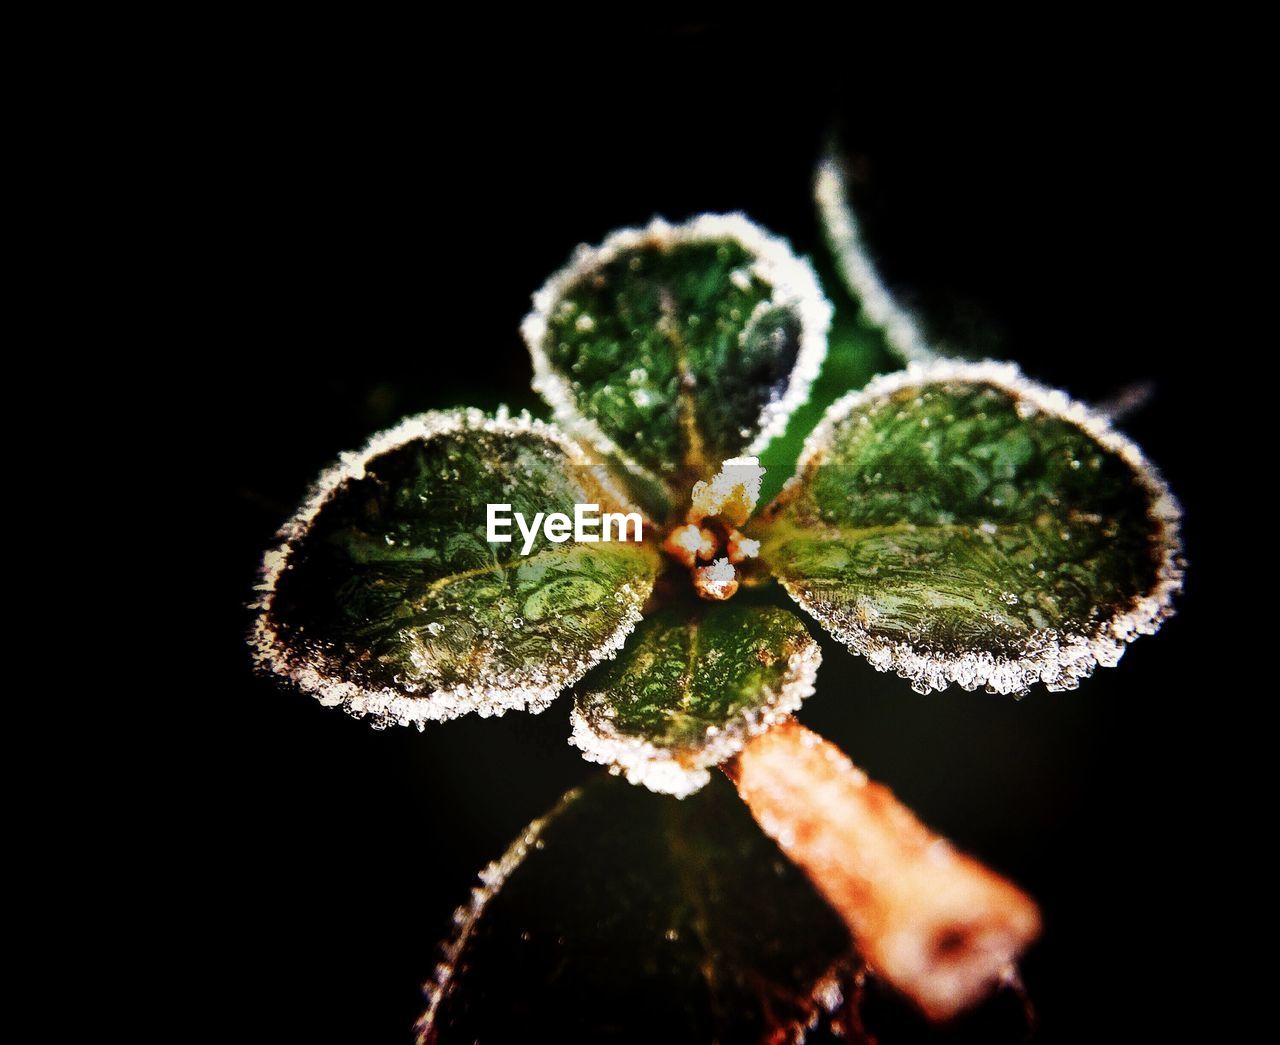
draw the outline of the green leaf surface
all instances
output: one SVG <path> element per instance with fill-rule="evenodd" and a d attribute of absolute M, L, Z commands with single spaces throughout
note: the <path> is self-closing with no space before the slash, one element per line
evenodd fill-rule
<path fill-rule="evenodd" d="M 682 802 L 602 776 L 582 790 L 570 792 L 553 813 L 532 825 L 503 858 L 481 872 L 482 886 L 456 915 L 457 934 L 444 945 L 444 959 L 427 991 L 430 1006 L 419 1024 L 420 1043 L 541 1041 L 570 1042 L 797 1042 L 806 1024 L 837 1005 L 855 960 L 846 928 L 802 875 L 761 832 L 725 780 Z"/>
<path fill-rule="evenodd" d="M 835 405 L 809 443 L 794 480 L 768 512 L 761 553 L 792 596 L 833 634 L 878 667 L 908 677 L 921 693 L 955 683 L 1021 694 L 1036 680 L 1053 689 L 1072 689 L 1099 664 L 1113 666 L 1131 639 L 1152 632 L 1172 613 L 1171 600 L 1180 587 L 1179 508 L 1161 479 L 1135 446 L 1066 396 L 1029 383 L 1010 365 L 937 363 L 877 379 L 863 391 Z"/>
<path fill-rule="evenodd" d="M 807 438 L 833 403 L 851 391 L 863 388 L 874 376 L 900 369 L 903 363 L 887 346 L 883 331 L 860 318 L 857 309 L 841 286 L 833 278 L 829 279 L 826 267 L 819 264 L 818 269 L 834 309 L 828 340 L 828 349 L 817 379 L 813 382 L 806 401 L 794 410 L 783 432 L 776 436 L 760 453 L 759 461 L 766 469 L 761 491 L 763 502 L 767 503 L 779 493 L 786 478 L 792 474 Z"/>
<path fill-rule="evenodd" d="M 616 659 L 603 665 L 584 680 L 575 698 L 572 740 L 589 760 L 619 767 L 632 783 L 643 783 L 652 790 L 684 796 L 707 784 L 709 769 L 740 751 L 745 740 L 796 710 L 812 690 L 821 652 L 800 619 L 785 609 L 752 605 L 736 600 L 720 605 L 692 607 L 677 604 L 645 620 Z"/>
<path fill-rule="evenodd" d="M 254 643 L 259 665 L 291 679 L 326 705 L 340 705 L 381 725 L 447 719 L 472 711 L 485 715 L 515 708 L 537 711 L 617 647 L 637 622 L 657 568 L 657 553 L 646 543 L 551 543 L 540 530 L 527 556 L 517 527 L 510 544 L 486 541 L 486 504 L 509 504 L 531 522 L 537 512 L 573 514 L 575 503 L 600 504 L 602 510 L 626 510 L 607 477 L 552 427 L 523 417 L 490 419 L 476 410 L 425 414 L 377 437 L 322 476 L 310 498 L 283 530 L 284 543 L 265 557 Z"/>
<path fill-rule="evenodd" d="M 825 361 L 805 403 L 797 407 L 784 430 L 758 456 L 767 470 L 761 496 L 770 500 L 779 493 L 785 477 L 792 474 L 806 439 L 833 403 L 849 392 L 863 388 L 873 376 L 899 370 L 909 361 L 925 363 L 950 353 L 933 346 L 913 314 L 901 306 L 885 285 L 863 239 L 861 223 L 851 203 L 844 166 L 834 149 L 830 149 L 815 169 L 814 196 L 818 217 L 830 252 L 817 256 L 813 262 L 833 311 Z"/>
<path fill-rule="evenodd" d="M 785 427 L 788 415 L 804 399 L 823 357 L 830 310 L 807 263 L 795 258 L 785 242 L 768 235 L 741 215 L 705 215 L 677 227 L 656 219 L 648 228 L 617 231 L 598 248 L 585 247 L 534 296 L 534 308 L 521 328 L 534 360 L 535 386 L 554 408 L 557 420 L 644 482 L 665 487 L 669 496 L 685 494 L 691 479 L 703 478 L 722 460 L 756 452 Z"/>

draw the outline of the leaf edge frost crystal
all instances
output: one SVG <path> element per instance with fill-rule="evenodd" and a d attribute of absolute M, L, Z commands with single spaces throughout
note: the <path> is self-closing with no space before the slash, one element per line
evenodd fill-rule
<path fill-rule="evenodd" d="M 1155 578 L 1150 588 L 1132 597 L 1128 606 L 1083 632 L 1062 632 L 1050 626 L 1032 631 L 1016 658 L 979 650 L 955 654 L 919 649 L 909 641 L 892 640 L 873 634 L 855 613 L 831 613 L 804 583 L 773 562 L 769 563 L 788 595 L 836 639 L 881 671 L 892 671 L 910 682 L 919 694 L 944 689 L 953 682 L 969 690 L 982 686 L 992 693 L 1025 695 L 1033 683 L 1043 682 L 1050 691 L 1072 690 L 1098 666 L 1116 666 L 1127 645 L 1141 635 L 1153 635 L 1174 612 L 1173 599 L 1181 591 L 1184 569 L 1180 528 L 1182 510 L 1163 478 L 1134 442 L 1114 429 L 1109 419 L 1056 390 L 1029 380 L 1011 363 L 938 360 L 926 363 L 911 362 L 902 370 L 879 376 L 835 402 L 805 442 L 795 472 L 765 515 L 775 520 L 800 492 L 808 474 L 819 465 L 842 422 L 858 409 L 914 387 L 951 382 L 991 386 L 1011 396 L 1021 417 L 1038 414 L 1068 422 L 1124 463 L 1147 498 L 1146 518 L 1150 525 Z"/>
<path fill-rule="evenodd" d="M 473 684 L 458 684 L 423 694 L 390 687 L 370 688 L 348 677 L 336 677 L 325 655 L 315 650 L 299 649 L 282 635 L 275 613 L 278 587 L 301 542 L 308 536 L 325 507 L 350 483 L 363 480 L 371 463 L 416 441 L 429 442 L 437 437 L 466 432 L 536 437 L 559 449 L 571 467 L 588 475 L 618 506 L 630 503 L 604 470 L 589 459 L 580 446 L 553 425 L 522 414 L 511 416 L 503 407 L 493 417 L 473 407 L 417 414 L 370 438 L 361 450 L 342 453 L 336 463 L 321 474 L 301 506 L 277 533 L 282 542 L 264 555 L 253 609 L 257 613 L 248 638 L 256 668 L 286 678 L 327 707 L 340 706 L 356 718 L 368 717 L 378 729 L 389 723 L 422 727 L 429 721 L 446 721 L 474 711 L 483 717 L 511 710 L 542 711 L 564 690 L 605 659 L 613 657 L 642 618 L 640 611 L 651 590 L 656 572 L 656 554 L 647 544 L 621 545 L 644 550 L 654 568 L 645 577 L 615 593 L 616 601 L 626 604 L 620 624 L 591 647 L 558 662 L 529 669 L 523 677 L 492 678 Z"/>
<path fill-rule="evenodd" d="M 722 214 L 704 213 L 678 225 L 656 217 L 646 226 L 614 230 L 598 247 L 580 243 L 566 265 L 552 275 L 532 297 L 533 307 L 521 323 L 521 333 L 531 355 L 534 373 L 532 386 L 552 408 L 555 421 L 603 455 L 617 459 L 626 470 L 645 482 L 660 483 L 661 478 L 629 454 L 577 403 L 571 385 L 553 363 L 546 349 L 554 312 L 578 284 L 628 252 L 653 247 L 665 252 L 683 245 L 733 242 L 753 256 L 749 271 L 771 289 L 767 305 L 793 309 L 801 324 L 797 353 L 784 391 L 766 403 L 755 423 L 756 431 L 737 452 L 746 456 L 757 455 L 784 429 L 793 411 L 807 401 L 809 391 L 824 362 L 833 310 L 809 261 L 794 254 L 786 240 L 767 231 L 740 212 Z"/>
<path fill-rule="evenodd" d="M 600 670 L 607 676 L 622 672 L 623 678 L 589 676 L 578 688 L 572 707 L 570 741 L 588 761 L 609 766 L 611 771 L 653 792 L 685 798 L 708 784 L 711 770 L 739 753 L 750 738 L 764 733 L 793 715 L 814 692 L 817 674 L 822 658 L 820 647 L 806 629 L 803 621 L 788 610 L 731 604 L 709 610 L 722 619 L 736 613 L 746 631 L 753 623 L 759 632 L 769 626 L 788 631 L 776 652 L 758 643 L 755 657 L 759 662 L 777 666 L 777 678 L 760 680 L 755 696 L 741 701 L 730 714 L 707 726 L 698 740 L 669 745 L 657 745 L 644 736 L 618 728 L 611 716 L 621 693 L 638 686 L 644 671 L 631 662 L 633 645 L 644 645 L 646 629 L 665 625 L 657 615 L 646 619 L 616 660 Z M 681 676 L 685 698 L 717 692 L 729 681 L 707 666 L 722 651 L 689 651 L 689 664 Z M 692 619 L 687 626 L 695 632 L 700 623 Z"/>

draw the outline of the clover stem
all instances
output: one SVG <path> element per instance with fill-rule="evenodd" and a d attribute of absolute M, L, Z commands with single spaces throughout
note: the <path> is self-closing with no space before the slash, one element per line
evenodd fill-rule
<path fill-rule="evenodd" d="M 874 972 L 908 996 L 933 1021 L 945 1020 L 982 999 L 1007 976 L 1017 956 L 1039 935 L 1040 917 L 1036 905 L 1024 892 L 927 829 L 886 787 L 871 782 L 836 746 L 791 720 L 749 740 L 740 754 L 722 766 L 760 826 L 806 874 L 848 926 L 861 955 Z"/>

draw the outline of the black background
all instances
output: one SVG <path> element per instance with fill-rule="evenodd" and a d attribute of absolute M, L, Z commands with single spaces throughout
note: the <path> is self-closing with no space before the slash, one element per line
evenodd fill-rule
<path fill-rule="evenodd" d="M 1043 906 L 1047 931 L 1023 964 L 1043 1040 L 1107 1040 L 1189 1019 L 1198 993 L 1194 955 L 1217 929 L 1192 899 L 1202 890 L 1193 852 L 1207 825 L 1188 810 L 1201 785 L 1190 767 L 1215 732 L 1215 703 L 1186 685 L 1202 669 L 1217 578 L 1205 537 L 1211 485 L 1198 462 L 1196 412 L 1204 386 L 1175 362 L 1213 350 L 1190 319 L 1206 264 L 1188 245 L 1211 219 L 1202 189 L 1218 157 L 1218 123 L 1171 57 L 1085 34 L 1060 48 L 965 52 L 944 63 L 900 42 L 765 27 L 731 34 L 701 26 L 602 34 L 591 42 L 534 35 L 501 53 L 436 37 L 422 50 L 330 41 L 323 49 L 285 46 L 216 69 L 190 116 L 206 144 L 191 158 L 204 254 L 198 330 L 210 361 L 191 391 L 212 408 L 214 539 L 209 546 L 212 658 L 191 675 L 192 696 L 205 710 L 199 743 L 214 756 L 198 828 L 211 858 L 254 886 L 231 904 L 235 956 L 214 977 L 214 1019 L 276 1040 L 406 1042 L 442 935 L 478 868 L 591 768 L 567 744 L 566 708 L 384 733 L 252 675 L 242 633 L 260 554 L 322 466 L 407 413 L 454 404 L 536 406 L 518 326 L 532 293 L 580 242 L 653 217 L 741 209 L 807 254 L 821 250 L 810 199 L 811 170 L 825 133 L 839 124 L 853 153 L 875 252 L 889 281 L 931 322 L 965 332 L 1036 377 L 1092 402 L 1150 381 L 1151 401 L 1122 424 L 1158 464 L 1184 504 L 1190 570 L 1178 617 L 1072 693 L 1035 692 L 1023 701 L 952 690 L 922 698 L 826 641 L 818 691 L 801 714 L 939 830 L 1027 888 Z M 885 1001 L 871 1011 L 887 1044 L 927 1033 Z"/>

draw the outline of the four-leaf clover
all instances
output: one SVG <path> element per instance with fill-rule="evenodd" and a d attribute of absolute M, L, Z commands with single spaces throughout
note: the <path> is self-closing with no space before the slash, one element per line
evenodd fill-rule
<path fill-rule="evenodd" d="M 954 1012 L 1037 932 L 1034 906 L 989 872 L 961 869 L 976 884 L 963 901 L 992 911 L 987 942 L 959 941 L 944 984 L 937 965 L 894 954 L 865 916 L 841 905 L 839 878 L 788 832 L 785 804 L 764 792 L 822 742 L 788 721 L 812 691 L 821 654 L 803 619 L 770 595 L 778 586 L 837 641 L 923 692 L 951 685 L 1022 695 L 1035 683 L 1062 690 L 1119 659 L 1127 642 L 1159 627 L 1181 582 L 1177 506 L 1155 469 L 1107 420 L 1000 363 L 924 360 L 850 247 L 848 223 L 829 222 L 848 283 L 893 349 L 917 359 L 834 402 L 808 437 L 793 476 L 768 506 L 759 505 L 762 468 L 822 369 L 833 312 L 810 265 L 741 215 L 705 215 L 679 226 L 657 221 L 583 248 L 537 294 L 522 329 L 533 359 L 534 385 L 554 409 L 554 422 L 465 409 L 414 416 L 325 471 L 264 562 L 253 645 L 258 663 L 332 705 L 385 726 L 544 708 L 573 686 L 572 740 L 588 757 L 655 791 L 689 797 L 707 784 L 711 768 L 728 762 L 753 813 L 844 918 L 868 963 L 939 1019 Z M 530 549 L 485 540 L 486 505 L 493 502 L 530 517 L 586 505 L 645 513 L 645 541 L 579 544 L 536 537 Z M 865 778 L 828 751 L 803 790 L 856 804 Z M 806 994 L 817 992 L 825 965 L 803 972 Z M 733 760 L 772 729 L 778 743 Z M 424 1033 L 431 1033 L 444 990 L 435 993 Z M 484 903 L 459 915 L 470 932 Z M 541 828 L 517 846 L 522 859 Z"/>

